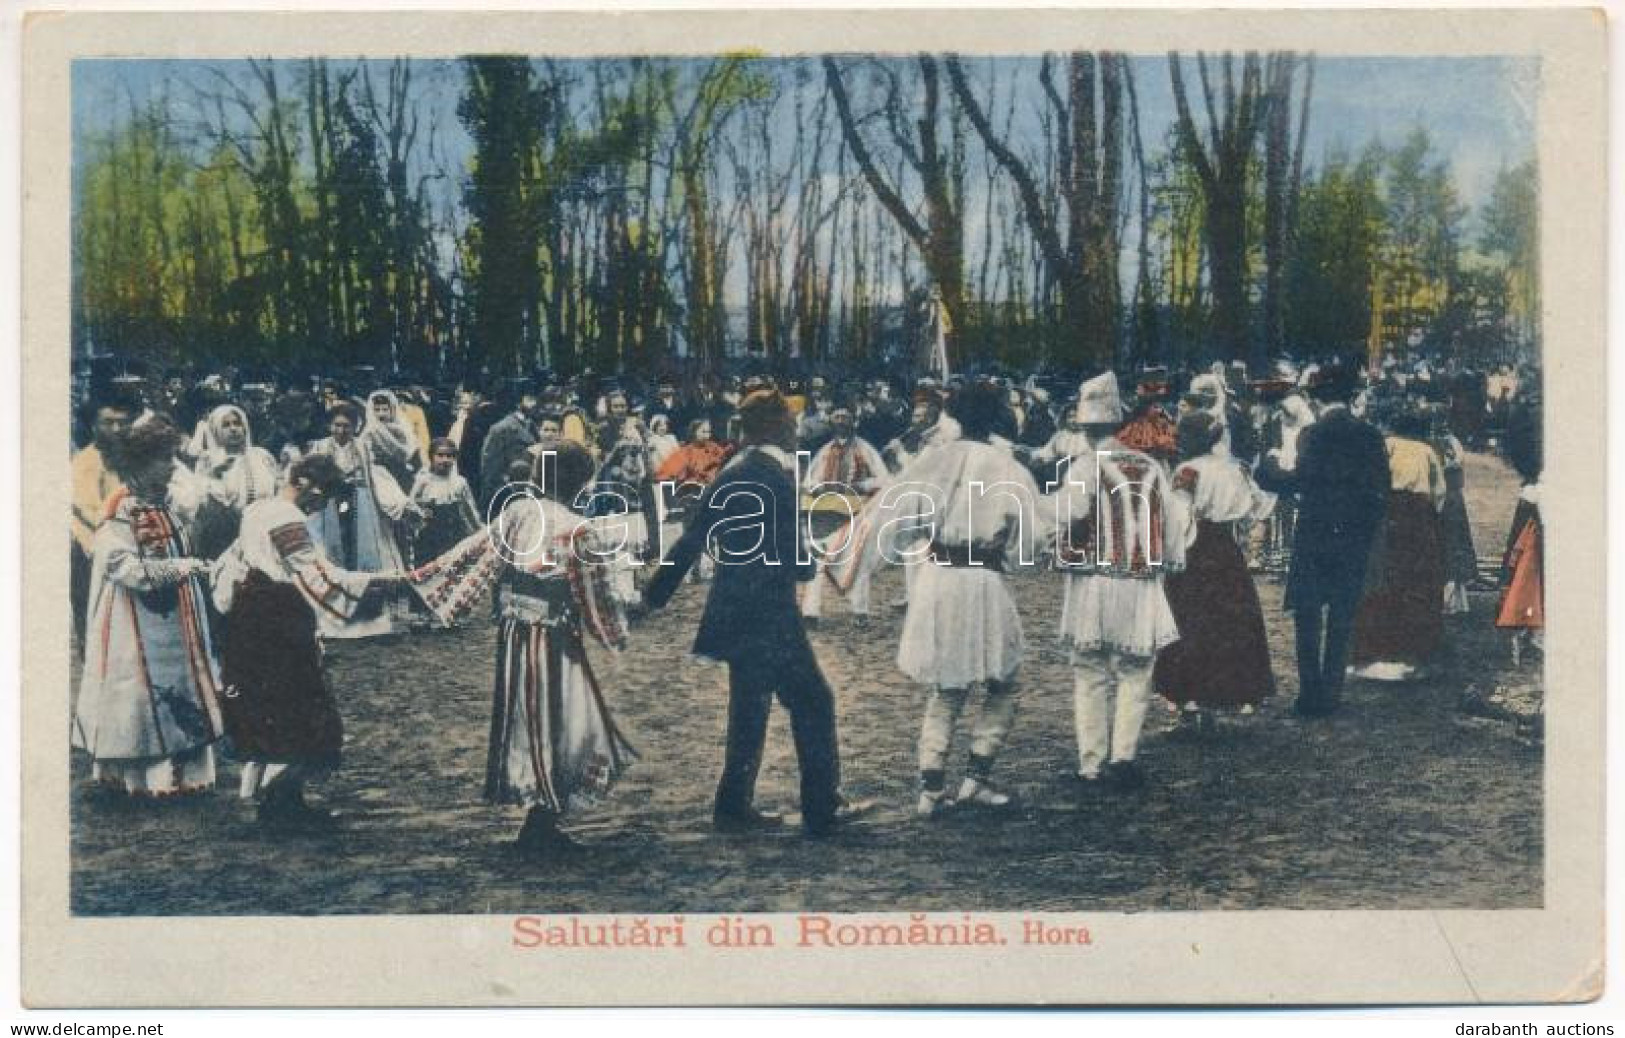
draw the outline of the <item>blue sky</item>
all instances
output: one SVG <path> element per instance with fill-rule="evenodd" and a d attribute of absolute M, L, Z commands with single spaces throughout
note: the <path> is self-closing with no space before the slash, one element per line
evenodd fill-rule
<path fill-rule="evenodd" d="M 1539 72 L 1536 60 L 1507 57 L 1439 58 L 1322 58 L 1318 58 L 1307 155 L 1312 163 L 1336 146 L 1356 151 L 1372 138 L 1395 144 L 1417 126 L 1426 129 L 1453 167 L 1463 199 L 1474 206 L 1486 199 L 1490 183 L 1500 166 L 1517 164 L 1532 155 Z M 244 64 L 230 61 L 97 59 L 76 61 L 73 73 L 75 138 L 118 124 L 125 118 L 131 104 L 167 95 L 178 108 L 188 106 L 194 84 L 206 84 L 210 68 L 241 76 Z M 442 138 L 451 157 L 466 155 L 469 143 L 454 115 L 461 77 L 453 61 L 417 61 L 417 77 L 425 86 L 424 99 L 441 123 Z M 1159 55 L 1134 59 L 1147 147 L 1155 147 L 1171 124 L 1174 110 L 1166 60 Z M 990 59 L 1002 65 L 1026 65 L 1031 58 Z M 282 62 L 292 75 L 296 61 Z"/>
<path fill-rule="evenodd" d="M 1355 153 L 1374 140 L 1396 146 L 1417 127 L 1428 131 L 1437 154 L 1450 164 L 1461 200 L 1475 210 L 1488 199 L 1495 174 L 1534 155 L 1540 72 L 1537 59 L 1512 57 L 1317 58 L 1305 161 L 1313 168 L 1335 149 Z M 218 60 L 83 59 L 73 63 L 73 114 L 76 145 L 123 123 L 133 108 L 162 99 L 181 127 L 198 123 L 198 90 L 217 88 L 221 78 L 248 84 L 246 61 Z M 463 224 L 459 184 L 467 168 L 472 143 L 455 115 L 464 75 L 456 59 L 421 59 L 413 61 L 413 82 L 427 136 L 433 140 L 435 155 L 420 157 L 418 173 L 443 173 L 430 183 L 436 215 Z M 1036 81 L 1037 55 L 967 59 L 966 67 L 986 98 L 990 87 L 1017 99 L 1010 143 L 1018 152 L 1034 155 L 1038 141 L 1036 113 L 1043 103 Z M 1132 58 L 1145 146 L 1152 157 L 1163 149 L 1175 112 L 1166 55 Z M 787 100 L 798 90 L 809 107 L 823 91 L 822 73 L 808 61 L 765 62 L 769 74 L 777 77 Z M 966 240 L 972 255 L 988 238 L 979 195 L 980 147 L 974 145 L 966 211 Z M 284 93 L 296 95 L 302 60 L 276 61 Z M 1186 60 L 1186 82 L 1199 125 L 1205 124 L 1194 60 Z M 866 108 L 862 76 L 848 77 L 856 108 Z M 675 62 L 692 79 L 707 59 L 681 59 Z M 736 263 L 729 273 L 727 292 L 738 296 L 742 271 Z M 386 61 L 373 65 L 381 89 Z M 443 252 L 450 248 L 450 232 L 441 230 Z M 1476 217 L 1470 217 L 1468 235 L 1476 236 Z M 590 61 L 573 59 L 584 70 Z"/>

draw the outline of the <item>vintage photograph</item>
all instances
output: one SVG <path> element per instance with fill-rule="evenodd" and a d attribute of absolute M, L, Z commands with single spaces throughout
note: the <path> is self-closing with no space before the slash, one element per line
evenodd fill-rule
<path fill-rule="evenodd" d="M 1538 47 L 1469 53 L 1170 40 L 1169 46 L 1002 39 L 1000 48 L 887 46 L 861 34 L 862 47 L 459 47 L 442 54 L 242 45 L 238 57 L 75 54 L 58 71 L 67 95 L 65 339 L 55 344 L 67 442 L 34 437 L 30 452 L 60 455 L 70 497 L 60 605 L 67 687 L 30 690 L 58 703 L 68 915 L 74 920 L 264 917 L 498 916 L 512 948 L 749 944 L 1096 945 L 1074 913 L 1540 912 L 1550 906 L 1547 613 L 1549 376 L 1554 356 L 1600 370 L 1601 342 L 1551 341 L 1543 93 L 1568 72 Z M 1565 450 L 1591 451 L 1584 421 L 1565 431 Z M 842 913 L 876 913 L 896 924 L 844 926 Z"/>

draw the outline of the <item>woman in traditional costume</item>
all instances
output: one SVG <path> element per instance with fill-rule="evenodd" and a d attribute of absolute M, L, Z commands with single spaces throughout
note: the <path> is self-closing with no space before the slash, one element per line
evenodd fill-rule
<path fill-rule="evenodd" d="M 246 413 L 239 407 L 227 404 L 215 408 L 205 420 L 195 472 L 208 499 L 218 507 L 206 511 L 209 521 L 201 522 L 197 538 L 199 555 L 210 559 L 218 557 L 236 537 L 242 514 L 250 504 L 274 496 L 280 484 L 280 473 L 276 460 L 264 449 L 254 445 Z"/>
<path fill-rule="evenodd" d="M 1502 592 L 1495 623 L 1497 628 L 1508 632 L 1514 665 L 1520 662 L 1526 645 L 1541 648 L 1544 626 L 1543 561 L 1544 530 L 1539 506 L 1540 484 L 1543 462 L 1538 386 L 1531 384 L 1525 398 L 1512 408 L 1508 416 L 1504 447 L 1507 458 L 1523 481 L 1509 534 L 1501 574 Z"/>
<path fill-rule="evenodd" d="M 1439 515 L 1447 492 L 1443 465 L 1428 439 L 1427 418 L 1408 410 L 1392 414 L 1385 443 L 1389 461 L 1390 488 L 1386 518 L 1372 555 L 1366 591 L 1356 618 L 1350 660 L 1355 676 L 1388 681 L 1409 680 L 1432 659 L 1442 642 L 1445 571 L 1443 539 Z"/>
<path fill-rule="evenodd" d="M 417 474 L 410 496 L 422 519 L 414 541 L 414 559 L 426 561 L 438 558 L 478 529 L 480 517 L 471 486 L 456 469 L 457 445 L 447 437 L 431 441 L 431 465 Z"/>
<path fill-rule="evenodd" d="M 405 569 L 396 527 L 416 511 L 388 469 L 374 462 L 373 445 L 379 438 L 357 436 L 360 411 L 349 403 L 339 403 L 329 413 L 329 436 L 312 444 L 310 454 L 331 457 L 343 476 L 345 485 L 306 521 L 312 537 L 326 558 L 343 569 L 364 573 L 397 572 Z M 358 638 L 390 633 L 394 625 L 389 602 L 372 600 L 341 622 L 326 611 L 318 616 L 324 636 L 334 638 Z"/>
<path fill-rule="evenodd" d="M 656 467 L 654 477 L 656 482 L 672 482 L 681 485 L 691 483 L 703 487 L 710 483 L 733 453 L 731 445 L 717 441 L 714 437 L 712 423 L 704 418 L 691 421 L 688 425 L 686 442 L 669 455 Z"/>
<path fill-rule="evenodd" d="M 229 617 L 221 667 L 227 690 L 223 703 L 226 730 L 237 755 L 245 761 L 243 789 L 258 798 L 260 821 L 271 825 L 327 823 L 333 816 L 304 802 L 304 785 L 331 772 L 339 761 L 343 738 L 342 722 L 322 668 L 318 615 L 343 624 L 369 599 L 368 587 L 401 580 L 400 572 L 354 572 L 333 564 L 310 535 L 305 518 L 348 489 L 346 476 L 329 454 L 311 454 L 292 465 L 287 483 L 277 495 L 247 507 L 235 547 L 222 558 L 215 575 L 215 605 Z"/>
<path fill-rule="evenodd" d="M 1182 497 L 1194 526 L 1184 571 L 1167 575 L 1164 586 L 1180 639 L 1159 651 L 1153 675 L 1154 690 L 1192 715 L 1214 707 L 1253 708 L 1274 690 L 1262 607 L 1241 550 L 1241 524 L 1268 519 L 1276 497 L 1259 489 L 1240 462 L 1216 451 L 1222 429 L 1209 413 L 1195 412 L 1181 419 L 1178 429 L 1180 452 L 1185 458 L 1172 475 L 1173 492 Z"/>
<path fill-rule="evenodd" d="M 681 445 L 672 431 L 670 415 L 664 412 L 652 414 L 649 420 L 648 454 L 650 466 L 658 472 L 666 459 L 678 450 Z"/>
<path fill-rule="evenodd" d="M 393 477 L 399 486 L 407 487 L 412 485 L 414 475 L 421 466 L 421 448 L 415 431 L 403 416 L 402 406 L 395 393 L 387 390 L 378 390 L 368 395 L 366 419 L 358 438 L 369 450 L 374 464 L 381 466 Z"/>
<path fill-rule="evenodd" d="M 1465 452 L 1461 442 L 1444 422 L 1442 412 L 1437 418 L 1433 444 L 1442 462 L 1446 489 L 1440 517 L 1445 565 L 1445 613 L 1453 615 L 1469 613 L 1467 589 L 1478 577 L 1477 555 L 1473 541 L 1465 497 Z"/>
<path fill-rule="evenodd" d="M 625 607 L 640 601 L 635 579 L 650 548 L 652 532 L 658 525 L 655 509 L 655 492 L 641 423 L 635 418 L 621 414 L 625 396 L 617 391 L 607 397 L 618 416 L 607 420 L 601 430 L 600 443 L 604 445 L 602 464 L 585 499 L 585 512 L 596 520 L 607 537 L 620 542 L 607 567 L 619 602 Z"/>
<path fill-rule="evenodd" d="M 136 423 L 115 445 L 109 461 L 125 486 L 108 500 L 104 518 L 94 537 L 87 651 L 72 729 L 72 743 L 92 755 L 94 780 L 133 796 L 166 796 L 209 791 L 216 781 L 213 745 L 222 735 L 220 688 L 204 578 L 209 564 L 194 555 L 187 530 L 168 500 L 182 436 L 165 418 L 149 417 Z"/>
<path fill-rule="evenodd" d="M 544 483 L 541 458 L 530 480 L 544 496 L 514 496 L 491 526 L 412 575 L 426 604 L 446 623 L 485 599 L 484 591 L 495 578 L 500 624 L 484 796 L 489 803 L 528 808 L 517 842 L 522 854 L 546 858 L 576 847 L 558 825 L 563 815 L 604 795 L 636 756 L 612 718 L 585 651 L 584 634 L 616 650 L 624 641 L 624 625 L 609 584 L 607 545 L 592 532 L 592 525 L 567 506 L 593 476 L 593 462 L 586 448 L 569 441 L 558 444 Z"/>

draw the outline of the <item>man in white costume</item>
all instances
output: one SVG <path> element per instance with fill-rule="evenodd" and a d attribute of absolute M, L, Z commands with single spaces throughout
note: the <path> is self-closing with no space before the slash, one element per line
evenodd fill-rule
<path fill-rule="evenodd" d="M 1115 374 L 1108 372 L 1082 384 L 1075 419 L 1089 437 L 1091 452 L 1075 456 L 1063 480 L 1072 486 L 1087 485 L 1086 503 L 1063 517 L 1058 561 L 1065 574 L 1065 593 L 1060 629 L 1074 672 L 1075 727 L 1079 753 L 1078 778 L 1088 784 L 1105 777 L 1116 789 L 1135 789 L 1145 781 L 1135 759 L 1149 699 L 1152 668 L 1158 651 L 1178 639 L 1178 630 L 1163 589 L 1163 574 L 1182 569 L 1190 524 L 1162 466 L 1146 454 L 1123 447 L 1112 436 L 1125 415 Z"/>
<path fill-rule="evenodd" d="M 922 379 L 915 392 L 910 428 L 886 445 L 883 454 L 891 471 L 895 473 L 906 467 L 930 447 L 959 440 L 962 431 L 957 420 L 944 412 L 942 398 L 933 380 Z M 914 591 L 918 567 L 905 567 L 905 588 L 903 594 L 891 603 L 894 608 L 904 608 Z"/>
<path fill-rule="evenodd" d="M 1005 585 L 1004 571 L 1032 562 L 1042 523 L 1037 485 L 1008 449 L 991 443 L 1006 404 L 1004 392 L 993 383 L 972 383 L 954 401 L 963 437 L 929 447 L 880 496 L 880 554 L 888 561 L 910 566 L 913 575 L 897 660 L 905 674 L 930 688 L 918 748 L 921 789 L 916 811 L 929 818 L 948 805 L 946 773 L 950 745 L 973 684 L 985 688 L 985 699 L 972 733 L 967 773 L 958 788 L 956 802 L 992 808 L 1005 808 L 1013 801 L 991 783 L 991 770 L 1011 726 L 1016 707 L 1016 680 L 1025 647 L 1018 611 Z"/>

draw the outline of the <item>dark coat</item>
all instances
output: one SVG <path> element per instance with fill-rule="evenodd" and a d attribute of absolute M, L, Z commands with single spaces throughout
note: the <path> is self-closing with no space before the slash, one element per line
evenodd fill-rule
<path fill-rule="evenodd" d="M 1390 476 L 1385 443 L 1377 428 L 1353 416 L 1346 407 L 1334 407 L 1300 434 L 1296 469 L 1288 473 L 1280 469 L 1273 458 L 1266 458 L 1257 471 L 1257 482 L 1266 490 L 1297 495 L 1298 510 L 1285 608 L 1293 610 L 1359 599 L 1373 542 L 1386 513 Z"/>
<path fill-rule="evenodd" d="M 538 436 L 528 420 L 515 411 L 492 426 L 482 445 L 479 471 L 482 502 L 488 503 L 508 481 L 508 470 L 513 462 L 526 456 L 528 449 L 538 442 Z"/>
<path fill-rule="evenodd" d="M 478 492 L 483 490 L 481 467 L 481 461 L 484 442 L 491 428 L 501 420 L 504 412 L 493 402 L 485 401 L 478 404 L 466 417 L 459 448 L 458 470 Z"/>
<path fill-rule="evenodd" d="M 670 600 L 686 574 L 715 536 L 715 575 L 693 648 L 695 654 L 731 663 L 744 657 L 770 658 L 806 636 L 797 603 L 797 583 L 811 579 L 816 571 L 801 537 L 799 492 L 790 473 L 772 456 L 748 447 L 740 459 L 729 465 L 705 491 L 696 508 L 694 520 L 668 554 L 646 592 L 648 605 L 658 608 Z"/>

